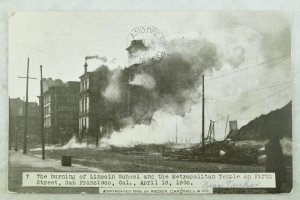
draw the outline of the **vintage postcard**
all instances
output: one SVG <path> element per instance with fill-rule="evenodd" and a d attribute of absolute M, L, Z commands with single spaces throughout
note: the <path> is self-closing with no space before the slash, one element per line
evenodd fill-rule
<path fill-rule="evenodd" d="M 222 12 L 218 11 L 210 12 L 110 12 L 9 12 L 9 155 L 8 188 L 10 192 L 25 193 L 79 193 L 112 194 L 165 194 L 250 193 L 290 193 L 293 187 L 292 150 L 292 91 L 290 14 L 283 12 Z"/>

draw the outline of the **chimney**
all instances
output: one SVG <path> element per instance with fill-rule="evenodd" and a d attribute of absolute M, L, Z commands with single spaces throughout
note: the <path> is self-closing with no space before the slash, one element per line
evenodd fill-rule
<path fill-rule="evenodd" d="M 85 61 L 84 68 L 84 74 L 88 73 L 87 72 L 87 68 L 88 66 L 86 62 Z"/>

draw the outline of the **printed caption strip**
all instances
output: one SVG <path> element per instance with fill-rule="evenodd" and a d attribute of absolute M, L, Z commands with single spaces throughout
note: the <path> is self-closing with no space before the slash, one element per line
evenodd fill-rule
<path fill-rule="evenodd" d="M 138 193 L 153 194 L 155 193 L 178 194 L 213 193 L 213 188 L 275 188 L 275 173 L 102 173 L 62 172 L 23 172 L 22 181 L 23 187 L 99 187 L 99 193 L 126 193 L 131 194 Z"/>

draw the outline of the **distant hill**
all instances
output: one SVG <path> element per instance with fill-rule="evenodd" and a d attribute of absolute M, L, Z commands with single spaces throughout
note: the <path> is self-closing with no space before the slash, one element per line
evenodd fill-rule
<path fill-rule="evenodd" d="M 268 139 L 275 134 L 281 137 L 292 137 L 292 102 L 290 101 L 287 105 L 279 109 L 273 111 L 265 115 L 262 115 L 249 122 L 248 124 L 240 128 L 237 132 L 233 132 L 229 134 L 227 138 L 234 140 L 259 140 Z"/>

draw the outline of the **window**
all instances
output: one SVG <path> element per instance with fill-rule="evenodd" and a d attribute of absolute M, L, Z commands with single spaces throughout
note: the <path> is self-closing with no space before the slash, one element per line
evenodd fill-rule
<path fill-rule="evenodd" d="M 83 97 L 81 101 L 82 105 L 82 112 L 84 112 L 84 99 Z"/>
<path fill-rule="evenodd" d="M 51 118 L 47 117 L 46 119 L 45 117 L 44 123 L 44 127 L 50 127 L 51 125 L 51 120 L 50 122 Z"/>
<path fill-rule="evenodd" d="M 82 103 L 83 108 L 83 112 L 85 112 L 85 97 L 83 97 L 82 99 L 83 101 L 83 105 Z"/>
<path fill-rule="evenodd" d="M 79 111 L 81 112 L 82 111 L 81 100 L 80 98 L 79 103 Z"/>
<path fill-rule="evenodd" d="M 89 89 L 89 79 L 86 79 L 86 89 Z"/>
<path fill-rule="evenodd" d="M 87 111 L 87 97 L 85 97 L 85 111 Z"/>
<path fill-rule="evenodd" d="M 86 128 L 89 128 L 89 118 L 87 116 L 86 121 Z"/>
<path fill-rule="evenodd" d="M 86 99 L 87 103 L 87 111 L 89 111 L 89 97 L 87 95 Z"/>

